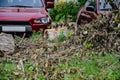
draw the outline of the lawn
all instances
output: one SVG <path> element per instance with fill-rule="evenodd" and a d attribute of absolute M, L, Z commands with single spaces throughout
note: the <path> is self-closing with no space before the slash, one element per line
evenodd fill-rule
<path fill-rule="evenodd" d="M 79 53 L 75 53 L 74 55 L 70 56 L 59 57 L 52 59 L 48 59 L 44 61 L 36 61 L 38 62 L 37 65 L 34 61 L 30 60 L 32 59 L 25 61 L 20 60 L 19 62 L 11 60 L 7 61 L 8 60 L 1 61 L 0 66 L 0 80 L 25 80 L 23 79 L 31 80 L 35 80 L 33 79 L 40 80 L 76 80 L 119 80 L 120 78 L 120 55 L 114 54 L 107 54 L 91 52 L 89 53 L 83 53 L 85 54 Z"/>

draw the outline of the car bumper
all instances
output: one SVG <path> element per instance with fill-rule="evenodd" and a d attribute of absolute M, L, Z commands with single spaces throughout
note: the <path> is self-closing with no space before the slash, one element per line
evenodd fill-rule
<path fill-rule="evenodd" d="M 33 24 L 32 26 L 30 25 L 1 25 L 0 28 L 0 32 L 29 32 L 36 31 L 36 32 L 40 30 L 40 29 L 44 29 L 42 30 L 47 29 L 48 24 Z"/>
<path fill-rule="evenodd" d="M 48 28 L 47 27 L 50 25 L 48 24 L 32 24 L 32 30 L 34 31 L 38 31 L 42 29 L 44 30 Z"/>

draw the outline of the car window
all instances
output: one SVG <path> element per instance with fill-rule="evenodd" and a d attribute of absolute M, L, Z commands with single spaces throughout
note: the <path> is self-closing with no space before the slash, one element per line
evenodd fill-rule
<path fill-rule="evenodd" d="M 105 0 L 99 0 L 99 8 L 101 11 L 104 10 L 108 10 L 112 9 L 112 7 L 109 3 L 109 1 L 106 5 Z"/>
<path fill-rule="evenodd" d="M 103 10 L 107 11 L 105 10 L 111 10 L 112 8 L 112 7 L 108 1 L 106 4 L 105 0 L 99 0 L 99 10 L 101 11 L 105 11 Z M 119 3 L 120 5 L 120 0 L 115 0 L 114 2 L 118 8 L 119 6 L 120 8 Z"/>
<path fill-rule="evenodd" d="M 0 0 L 0 7 L 26 7 L 35 8 L 39 8 L 43 7 L 42 1 L 40 0 Z"/>

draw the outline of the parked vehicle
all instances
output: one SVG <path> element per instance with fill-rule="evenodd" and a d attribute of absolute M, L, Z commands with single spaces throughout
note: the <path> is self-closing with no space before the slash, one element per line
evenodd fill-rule
<path fill-rule="evenodd" d="M 48 14 L 47 8 L 49 8 L 54 7 L 54 3 L 52 2 L 47 2 L 44 0 L 0 0 L 0 33 L 1 31 L 4 32 L 26 32 L 39 31 L 41 29 L 46 29 L 47 27 L 51 22 L 51 20 Z"/>
<path fill-rule="evenodd" d="M 110 12 L 114 9 L 118 9 L 120 6 L 120 0 L 113 0 L 113 3 L 115 3 L 115 6 L 111 4 L 110 3 L 109 1 L 111 0 L 87 0 L 85 4 L 80 10 L 78 14 L 77 20 L 77 24 L 79 25 L 88 23 L 95 19 L 96 19 L 99 14 L 106 14 Z"/>

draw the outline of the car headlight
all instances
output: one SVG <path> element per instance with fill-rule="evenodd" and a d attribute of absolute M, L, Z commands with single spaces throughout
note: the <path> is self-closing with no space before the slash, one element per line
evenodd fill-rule
<path fill-rule="evenodd" d="M 34 19 L 34 23 L 39 24 L 40 23 L 47 24 L 49 22 L 49 18 L 43 18 L 35 20 Z"/>

